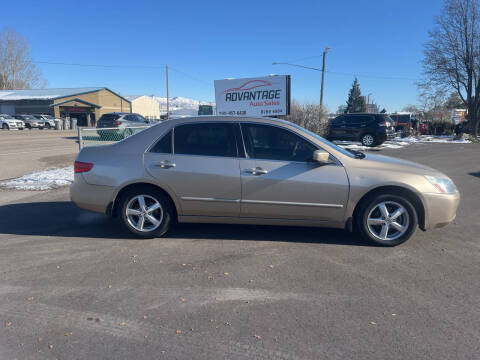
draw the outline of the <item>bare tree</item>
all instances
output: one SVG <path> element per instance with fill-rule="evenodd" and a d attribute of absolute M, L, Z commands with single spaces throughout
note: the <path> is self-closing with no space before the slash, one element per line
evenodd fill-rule
<path fill-rule="evenodd" d="M 290 108 L 290 115 L 283 118 L 305 128 L 306 129 L 320 135 L 324 135 L 328 128 L 328 114 L 325 108 L 321 108 L 318 104 L 304 103 L 306 104 L 300 104 L 297 102 L 293 101 Z"/>
<path fill-rule="evenodd" d="M 5 28 L 0 34 L 0 89 L 26 89 L 45 86 L 45 82 L 42 78 L 38 69 L 32 61 L 30 53 L 30 45 L 28 41 L 19 34 L 16 30 Z"/>
<path fill-rule="evenodd" d="M 429 32 L 429 41 L 425 44 L 423 66 L 426 79 L 425 83 L 433 87 L 439 87 L 445 89 L 452 89 L 456 91 L 468 110 L 468 115 L 472 125 L 472 135 L 477 136 L 478 132 L 478 121 L 480 113 L 480 9 L 478 0 L 445 0 L 445 4 L 441 14 L 435 20 L 436 24 L 435 29 Z"/>

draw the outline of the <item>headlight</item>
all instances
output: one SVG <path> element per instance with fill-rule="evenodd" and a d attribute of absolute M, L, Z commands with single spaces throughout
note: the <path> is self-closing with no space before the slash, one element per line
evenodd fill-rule
<path fill-rule="evenodd" d="M 439 193 L 447 194 L 451 194 L 457 192 L 457 189 L 454 183 L 450 180 L 446 178 L 431 176 L 425 176 L 425 177 L 435 188 Z"/>

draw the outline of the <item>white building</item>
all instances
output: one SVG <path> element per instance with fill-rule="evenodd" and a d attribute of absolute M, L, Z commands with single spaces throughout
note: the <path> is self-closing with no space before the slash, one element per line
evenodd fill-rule
<path fill-rule="evenodd" d="M 137 113 L 143 116 L 148 119 L 160 119 L 160 105 L 154 97 L 145 95 L 139 95 L 135 96 L 125 96 L 131 102 L 132 106 L 132 112 Z"/>

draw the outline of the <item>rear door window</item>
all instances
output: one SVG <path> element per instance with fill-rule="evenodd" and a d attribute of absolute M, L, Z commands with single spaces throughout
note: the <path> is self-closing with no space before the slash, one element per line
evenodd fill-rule
<path fill-rule="evenodd" d="M 171 154 L 172 152 L 172 130 L 170 130 L 167 134 L 162 137 L 152 148 L 149 152 L 158 153 L 162 153 Z"/>
<path fill-rule="evenodd" d="M 215 156 L 222 157 L 237 157 L 237 150 L 233 123 L 198 123 L 196 124 L 188 124 L 177 126 L 174 131 L 174 154 L 191 155 Z"/>

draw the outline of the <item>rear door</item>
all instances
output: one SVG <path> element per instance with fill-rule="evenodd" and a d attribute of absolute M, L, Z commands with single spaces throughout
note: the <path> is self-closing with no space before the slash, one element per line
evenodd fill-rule
<path fill-rule="evenodd" d="M 330 125 L 329 134 L 329 139 L 336 140 L 343 140 L 345 137 L 346 131 L 345 120 L 345 116 L 339 116 L 337 117 L 331 121 Z"/>
<path fill-rule="evenodd" d="M 238 124 L 227 122 L 206 122 L 202 123 L 189 123 L 176 126 L 172 132 L 173 140 L 172 153 L 155 152 L 155 146 L 145 156 L 145 165 L 148 172 L 171 188 L 179 201 L 184 216 L 215 216 L 238 217 L 240 212 L 241 189 L 239 163 L 235 128 Z"/>
<path fill-rule="evenodd" d="M 242 123 L 242 132 L 247 154 L 246 158 L 240 160 L 242 187 L 242 194 L 241 217 L 326 221 L 334 222 L 342 221 L 348 196 L 349 182 L 344 168 L 338 163 L 321 166 L 317 163 L 310 160 L 317 146 L 292 131 L 278 126 L 252 123 Z"/>

